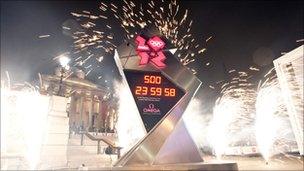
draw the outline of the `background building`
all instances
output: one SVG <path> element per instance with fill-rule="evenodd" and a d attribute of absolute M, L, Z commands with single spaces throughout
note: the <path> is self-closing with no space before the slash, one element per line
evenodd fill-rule
<path fill-rule="evenodd" d="M 304 140 L 303 133 L 304 129 L 303 124 L 304 115 L 303 106 L 303 69 L 304 65 L 303 61 L 304 57 L 303 53 L 304 51 L 304 44 L 290 52 L 275 60 L 274 59 L 275 70 L 276 70 L 280 85 L 288 112 L 292 127 L 298 146 L 300 154 L 303 155 Z"/>
<path fill-rule="evenodd" d="M 61 73 L 61 68 L 56 68 L 55 75 L 41 75 L 40 92 L 43 94 L 59 94 L 62 96 L 69 97 L 69 101 L 67 109 L 67 112 L 69 116 L 69 125 L 71 129 L 79 130 L 82 125 L 84 129 L 91 131 L 96 131 L 96 129 L 99 131 L 114 131 L 115 120 L 114 119 L 116 114 L 113 105 L 111 105 L 111 94 L 109 90 L 105 87 L 95 84 L 86 79 L 85 78 L 85 74 L 82 70 L 78 70 L 74 72 L 68 71 Z M 61 82 L 61 76 L 64 76 Z"/>

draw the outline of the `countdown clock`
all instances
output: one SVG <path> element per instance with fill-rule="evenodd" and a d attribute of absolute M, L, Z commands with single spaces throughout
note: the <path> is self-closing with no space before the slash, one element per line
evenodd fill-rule
<path fill-rule="evenodd" d="M 174 165 L 180 163 L 188 163 L 203 162 L 198 150 L 187 129 L 182 117 L 188 105 L 201 85 L 201 83 L 190 70 L 180 63 L 178 59 L 170 50 L 166 49 L 165 41 L 157 35 L 150 35 L 144 34 L 136 37 L 134 44 L 130 41 L 119 46 L 115 52 L 114 57 L 115 62 L 122 77 L 122 82 L 124 86 L 129 88 L 127 95 L 132 96 L 129 103 L 130 111 L 126 111 L 119 114 L 126 117 L 131 114 L 130 119 L 122 119 L 122 124 L 125 123 L 126 129 L 119 129 L 120 135 L 124 135 L 124 138 L 129 137 L 126 144 L 133 144 L 129 150 L 113 165 L 122 167 L 125 166 L 159 166 L 165 164 Z M 137 132 L 145 132 L 144 137 Z M 141 118 L 142 123 L 138 123 Z M 136 108 L 137 110 L 130 110 Z"/>
<path fill-rule="evenodd" d="M 161 120 L 170 109 L 172 109 L 175 104 L 185 95 L 185 91 L 172 82 L 167 78 L 160 72 L 143 71 L 127 70 L 125 68 L 124 72 L 128 83 L 137 106 L 145 127 L 148 132 Z"/>

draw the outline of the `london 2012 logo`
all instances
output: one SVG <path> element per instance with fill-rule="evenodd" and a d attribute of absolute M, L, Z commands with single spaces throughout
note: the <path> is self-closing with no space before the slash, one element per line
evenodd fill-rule
<path fill-rule="evenodd" d="M 143 114 L 152 115 L 159 115 L 160 113 L 160 109 L 155 107 L 154 104 L 150 103 L 152 104 L 149 104 L 147 108 L 146 106 L 143 110 Z"/>
<path fill-rule="evenodd" d="M 140 36 L 137 36 L 136 39 L 137 48 L 136 49 L 138 55 L 141 59 L 139 64 L 142 65 L 146 65 L 150 62 L 159 68 L 163 68 L 167 65 L 163 62 L 166 58 L 162 50 L 163 50 L 164 46 L 165 46 L 165 42 L 164 42 L 157 36 L 155 36 L 146 41 L 146 39 Z"/>

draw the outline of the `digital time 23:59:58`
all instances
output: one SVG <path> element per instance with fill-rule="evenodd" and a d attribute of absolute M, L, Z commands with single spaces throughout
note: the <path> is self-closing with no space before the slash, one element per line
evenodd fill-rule
<path fill-rule="evenodd" d="M 175 97 L 176 95 L 176 90 L 175 88 L 165 87 L 160 87 L 160 86 L 162 82 L 162 78 L 161 76 L 145 75 L 144 76 L 144 84 L 147 84 L 147 86 L 136 86 L 135 89 L 135 95 L 148 96 L 160 96 L 171 97 Z"/>

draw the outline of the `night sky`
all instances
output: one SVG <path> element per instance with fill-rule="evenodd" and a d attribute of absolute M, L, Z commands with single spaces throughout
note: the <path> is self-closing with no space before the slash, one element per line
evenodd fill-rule
<path fill-rule="evenodd" d="M 225 71 L 232 69 L 247 70 L 250 65 L 259 66 L 262 68 L 268 68 L 272 65 L 271 61 L 281 56 L 281 52 L 287 52 L 301 45 L 295 41 L 303 38 L 303 9 L 304 3 L 299 1 L 288 1 L 284 2 L 266 1 L 250 1 L 246 2 L 230 1 L 191 1 L 180 1 L 181 9 L 189 9 L 189 17 L 194 20 L 192 33 L 201 41 L 205 41 L 208 37 L 213 36 L 213 38 L 205 45 L 207 49 L 206 53 L 200 56 L 196 66 L 198 70 L 198 77 L 207 85 L 208 85 L 225 78 Z M 72 49 L 72 38 L 64 34 L 62 28 L 63 23 L 75 18 L 69 13 L 74 12 L 81 12 L 82 10 L 97 11 L 98 7 L 99 1 L 1 1 L 1 75 L 3 76 L 4 71 L 9 71 L 13 81 L 30 81 L 37 78 L 37 73 L 51 73 L 54 67 L 58 65 L 55 60 L 51 60 L 56 56 Z M 111 78 L 113 74 L 112 58 L 109 54 L 101 71 L 106 78 Z M 50 35 L 50 37 L 38 39 L 38 35 Z M 208 62 L 212 64 L 209 66 L 204 65 Z M 263 50 L 268 52 L 265 56 Z M 101 84 L 111 84 L 102 82 Z"/>

